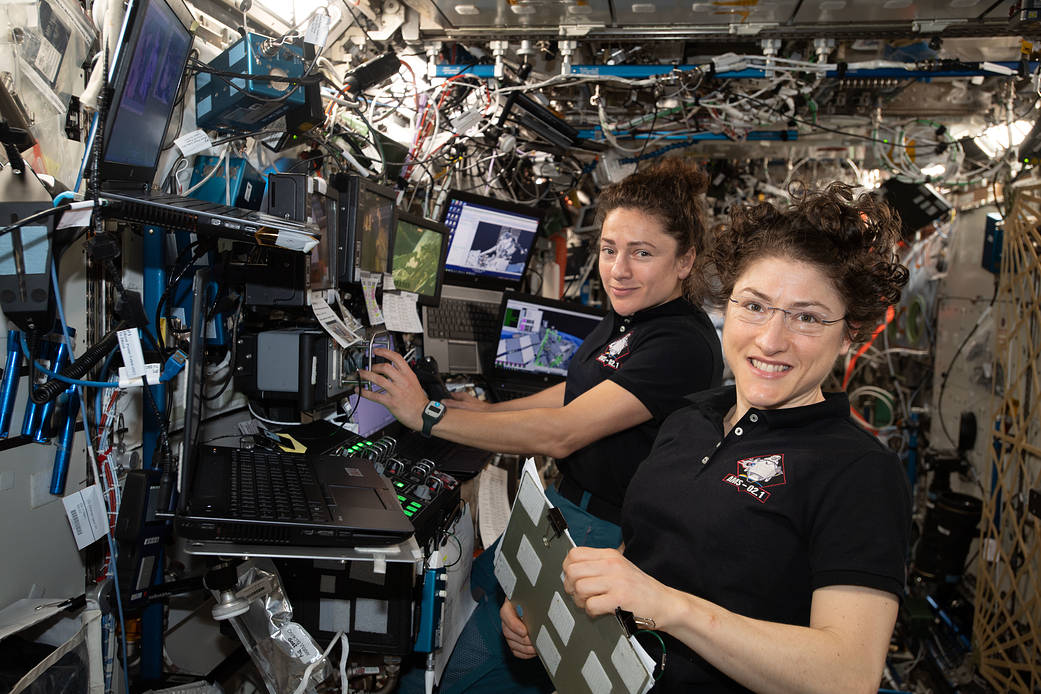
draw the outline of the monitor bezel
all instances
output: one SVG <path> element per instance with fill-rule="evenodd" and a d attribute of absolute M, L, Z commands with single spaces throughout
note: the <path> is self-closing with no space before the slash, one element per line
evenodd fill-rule
<path fill-rule="evenodd" d="M 441 251 L 437 267 L 436 289 L 433 295 L 417 294 L 417 304 L 432 307 L 439 306 L 445 275 L 445 265 L 449 244 L 449 230 L 444 224 L 421 216 L 398 210 L 395 220 L 394 231 L 390 245 L 391 251 L 389 259 L 389 271 L 393 276 L 393 266 L 394 248 L 397 238 L 397 226 L 402 221 L 424 229 L 434 231 L 442 235 Z"/>
<path fill-rule="evenodd" d="M 502 296 L 497 314 L 498 333 L 496 339 L 501 339 L 501 330 L 506 311 L 510 301 L 526 302 L 562 311 L 569 311 L 588 314 L 592 318 L 601 321 L 607 313 L 605 309 L 575 302 L 549 298 L 531 294 L 512 292 L 505 292 Z M 503 377 L 525 379 L 535 382 L 541 382 L 547 385 L 565 378 L 558 375 L 546 373 L 532 373 L 511 369 L 498 365 L 495 359 L 496 349 L 491 351 L 488 361 L 484 365 L 486 374 L 491 374 L 497 378 Z"/>
<path fill-rule="evenodd" d="M 108 106 L 103 132 L 103 148 L 99 169 L 99 175 L 102 182 L 141 182 L 144 188 L 153 182 L 162 153 L 161 142 L 151 166 L 135 165 L 109 161 L 107 157 L 117 110 L 121 106 L 129 73 L 130 63 L 144 27 L 144 18 L 152 3 L 164 5 L 180 25 L 183 31 L 189 38 L 189 44 L 182 63 L 175 93 L 179 93 L 194 40 L 195 36 L 183 21 L 182 14 L 166 0 L 132 0 L 126 11 L 110 67 L 108 78 L 112 99 Z M 163 129 L 164 137 L 176 108 L 176 99 L 169 110 Z M 92 147 L 96 133 L 96 128 L 89 139 L 88 148 Z M 191 15 L 185 7 L 183 13 Z M 177 4 L 181 0 L 172 0 Z"/>
<path fill-rule="evenodd" d="M 356 174 L 350 174 L 346 185 L 339 190 L 340 218 L 338 225 L 342 230 L 342 239 L 338 240 L 341 265 L 340 283 L 360 283 L 362 270 L 358 262 L 362 252 L 362 240 L 358 238 L 358 231 L 357 219 L 358 203 L 362 189 L 387 199 L 392 209 L 392 213 L 388 243 L 391 250 L 397 221 L 397 194 L 394 189 Z M 389 249 L 386 266 L 381 270 L 385 273 L 390 270 L 392 258 Z"/>
<path fill-rule="evenodd" d="M 499 209 L 507 213 L 524 215 L 538 219 L 532 243 L 526 258 L 524 268 L 517 279 L 483 276 L 470 273 L 463 273 L 451 270 L 446 267 L 444 271 L 445 281 L 454 285 L 503 291 L 510 289 L 516 290 L 522 286 L 528 272 L 534 253 L 535 246 L 547 214 L 544 209 L 457 190 L 450 190 L 443 203 L 440 222 L 448 228 L 446 221 L 452 200 L 458 200 L 464 203 Z M 454 231 L 449 227 L 449 248 L 454 237 Z"/>

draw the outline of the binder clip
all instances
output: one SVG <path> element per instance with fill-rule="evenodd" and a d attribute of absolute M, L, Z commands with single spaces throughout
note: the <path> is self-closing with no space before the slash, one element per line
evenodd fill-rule
<path fill-rule="evenodd" d="M 548 547 L 552 541 L 561 536 L 568 527 L 561 511 L 555 507 L 551 507 L 547 513 L 548 525 L 546 532 L 542 539 L 544 545 Z"/>
<path fill-rule="evenodd" d="M 633 616 L 633 613 L 623 609 L 620 607 L 615 608 L 615 615 L 627 636 L 632 636 L 642 630 L 653 630 L 657 627 L 653 619 Z"/>

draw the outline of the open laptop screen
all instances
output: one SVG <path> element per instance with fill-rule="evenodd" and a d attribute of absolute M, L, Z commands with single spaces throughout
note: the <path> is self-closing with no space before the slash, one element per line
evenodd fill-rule
<path fill-rule="evenodd" d="M 178 477 L 178 509 L 183 511 L 188 500 L 188 496 L 196 469 L 196 449 L 203 412 L 204 400 L 203 396 L 205 380 L 204 369 L 204 357 L 207 291 L 210 282 L 211 270 L 204 267 L 197 270 L 192 282 L 192 297 L 189 351 L 186 367 L 185 401 L 184 406 L 183 436 Z"/>
<path fill-rule="evenodd" d="M 500 337 L 493 365 L 499 369 L 528 374 L 549 374 L 566 378 L 569 363 L 583 341 L 599 323 L 603 314 L 596 309 L 533 297 L 505 295 L 501 317 Z"/>
<path fill-rule="evenodd" d="M 499 288 L 519 288 L 528 264 L 531 252 L 543 213 L 535 208 L 453 191 L 446 200 L 443 222 L 449 231 L 450 239 L 445 270 L 453 275 L 453 279 L 490 280 L 502 283 Z"/>
<path fill-rule="evenodd" d="M 165 132 L 174 108 L 174 104 L 192 42 L 191 34 L 165 0 L 132 0 L 112 72 L 113 99 L 105 133 L 103 164 L 127 167 L 132 173 L 120 175 L 118 171 L 108 171 L 112 178 L 126 180 L 135 178 L 133 170 L 146 170 L 150 183 L 151 171 L 156 165 Z"/>
<path fill-rule="evenodd" d="M 357 434 L 364 438 L 369 438 L 395 421 L 394 415 L 383 405 L 356 395 L 349 396 L 346 407 L 348 411 L 352 413 L 352 421 L 357 427 Z M 383 330 L 373 335 L 371 347 L 395 350 L 395 342 L 392 334 Z M 365 368 L 370 368 L 376 362 L 366 359 Z"/>

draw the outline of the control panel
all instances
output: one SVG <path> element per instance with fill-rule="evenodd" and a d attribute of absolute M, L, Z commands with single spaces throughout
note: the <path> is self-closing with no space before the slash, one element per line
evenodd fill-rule
<path fill-rule="evenodd" d="M 438 470 L 435 463 L 428 459 L 415 460 L 396 455 L 398 442 L 392 437 L 385 436 L 375 440 L 362 439 L 346 442 L 332 451 L 336 455 L 361 457 L 372 460 L 378 473 L 392 481 L 403 511 L 414 525 L 417 539 L 423 545 L 439 528 L 444 526 L 459 506 L 459 483 L 454 477 Z"/>

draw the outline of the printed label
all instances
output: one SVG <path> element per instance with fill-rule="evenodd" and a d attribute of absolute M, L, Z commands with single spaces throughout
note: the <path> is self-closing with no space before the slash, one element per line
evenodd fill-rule
<path fill-rule="evenodd" d="M 289 652 L 292 657 L 308 664 L 319 659 L 321 655 L 308 633 L 298 624 L 294 622 L 289 622 L 281 628 L 280 632 L 283 639 L 289 647 Z"/>

